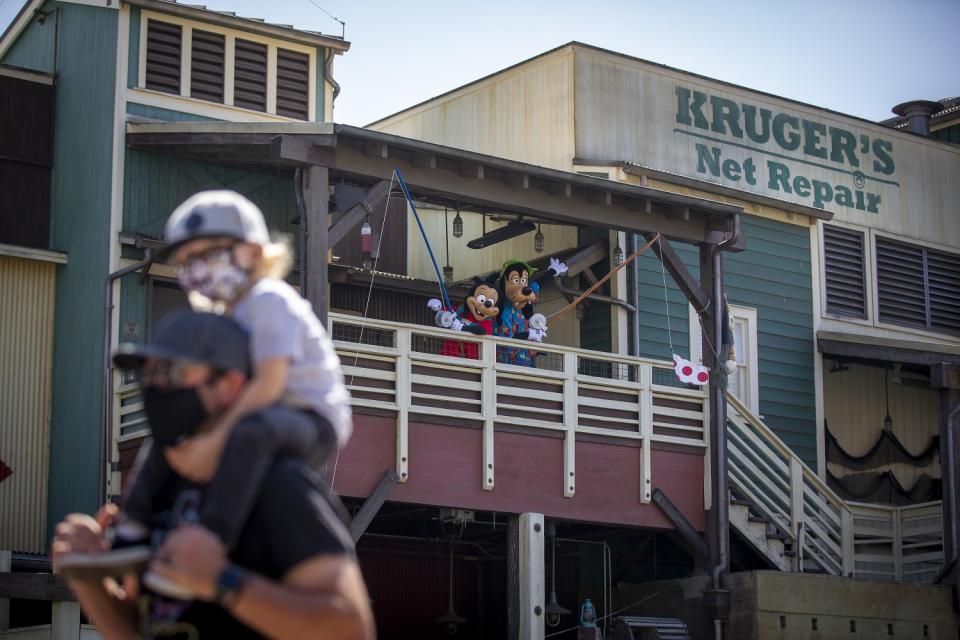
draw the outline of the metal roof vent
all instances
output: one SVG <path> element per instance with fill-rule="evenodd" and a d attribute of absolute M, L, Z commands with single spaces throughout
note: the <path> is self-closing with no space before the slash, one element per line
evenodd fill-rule
<path fill-rule="evenodd" d="M 899 104 L 893 107 L 892 111 L 897 115 L 907 119 L 907 131 L 927 137 L 931 134 L 929 127 L 931 116 L 944 109 L 942 103 L 925 100 L 915 100 Z"/>

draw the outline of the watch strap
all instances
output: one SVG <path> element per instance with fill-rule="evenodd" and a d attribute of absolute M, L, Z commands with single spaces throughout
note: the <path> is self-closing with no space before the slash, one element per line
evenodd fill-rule
<path fill-rule="evenodd" d="M 215 593 L 213 601 L 218 605 L 225 608 L 232 605 L 246 581 L 248 576 L 247 571 L 233 564 L 228 564 L 221 572 L 217 580 Z"/>

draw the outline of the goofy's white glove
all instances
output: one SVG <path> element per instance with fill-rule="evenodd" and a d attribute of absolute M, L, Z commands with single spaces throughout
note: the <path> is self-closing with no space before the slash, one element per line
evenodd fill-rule
<path fill-rule="evenodd" d="M 542 314 L 537 313 L 532 315 L 528 322 L 528 339 L 532 341 L 541 342 L 547 334 L 547 322 L 546 317 Z"/>
<path fill-rule="evenodd" d="M 464 327 L 464 323 L 458 318 L 457 318 L 455 314 L 451 323 L 450 328 L 455 331 L 462 331 Z"/>
<path fill-rule="evenodd" d="M 555 258 L 551 257 L 549 260 L 549 265 L 548 270 L 553 271 L 556 277 L 561 277 L 567 273 L 568 269 L 567 265 Z"/>

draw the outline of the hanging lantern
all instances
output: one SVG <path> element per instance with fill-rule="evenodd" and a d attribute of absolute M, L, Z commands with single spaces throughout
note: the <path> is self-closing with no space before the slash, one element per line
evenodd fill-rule
<path fill-rule="evenodd" d="M 362 263 L 362 268 L 366 271 L 371 271 L 373 268 L 372 254 L 374 249 L 373 244 L 373 239 L 372 228 L 368 221 L 364 221 L 360 231 L 360 244 Z"/>
<path fill-rule="evenodd" d="M 622 264 L 624 260 L 624 253 L 618 241 L 613 252 L 613 260 L 614 266 L 618 266 Z"/>
<path fill-rule="evenodd" d="M 459 238 L 463 236 L 464 229 L 463 226 L 463 220 L 461 217 L 459 210 L 458 210 L 454 219 L 452 223 L 452 233 L 454 237 Z"/>
<path fill-rule="evenodd" d="M 885 399 L 886 409 L 886 414 L 883 423 L 883 429 L 888 432 L 892 431 L 893 423 L 889 409 L 889 384 L 888 379 L 889 369 L 885 369 L 884 374 Z"/>
<path fill-rule="evenodd" d="M 449 265 L 443 266 L 443 275 L 445 284 L 450 285 L 453 281 L 453 267 Z"/>
<path fill-rule="evenodd" d="M 540 227 L 539 221 L 537 227 L 537 232 L 534 238 L 534 250 L 538 253 L 542 252 L 545 247 L 545 239 Z"/>

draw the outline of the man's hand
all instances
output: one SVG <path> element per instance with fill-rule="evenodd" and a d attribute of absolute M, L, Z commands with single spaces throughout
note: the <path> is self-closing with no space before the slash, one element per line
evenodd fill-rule
<path fill-rule="evenodd" d="M 221 454 L 231 430 L 229 424 L 220 422 L 211 429 L 192 436 L 187 440 L 175 446 L 165 448 L 164 453 L 169 463 L 176 471 L 180 475 L 191 481 L 204 484 L 212 479 L 219 463 Z"/>
<path fill-rule="evenodd" d="M 56 573 L 59 558 L 67 554 L 76 553 L 92 553 L 106 550 L 108 546 L 104 530 L 115 518 L 118 510 L 116 505 L 107 504 L 100 509 L 95 517 L 78 513 L 70 514 L 54 528 L 55 535 L 52 546 L 53 565 Z"/>
<path fill-rule="evenodd" d="M 198 599 L 210 601 L 216 594 L 217 579 L 228 564 L 225 546 L 214 534 L 202 526 L 190 524 L 183 524 L 167 536 L 150 566 L 150 570 L 177 583 L 196 594 Z"/>

